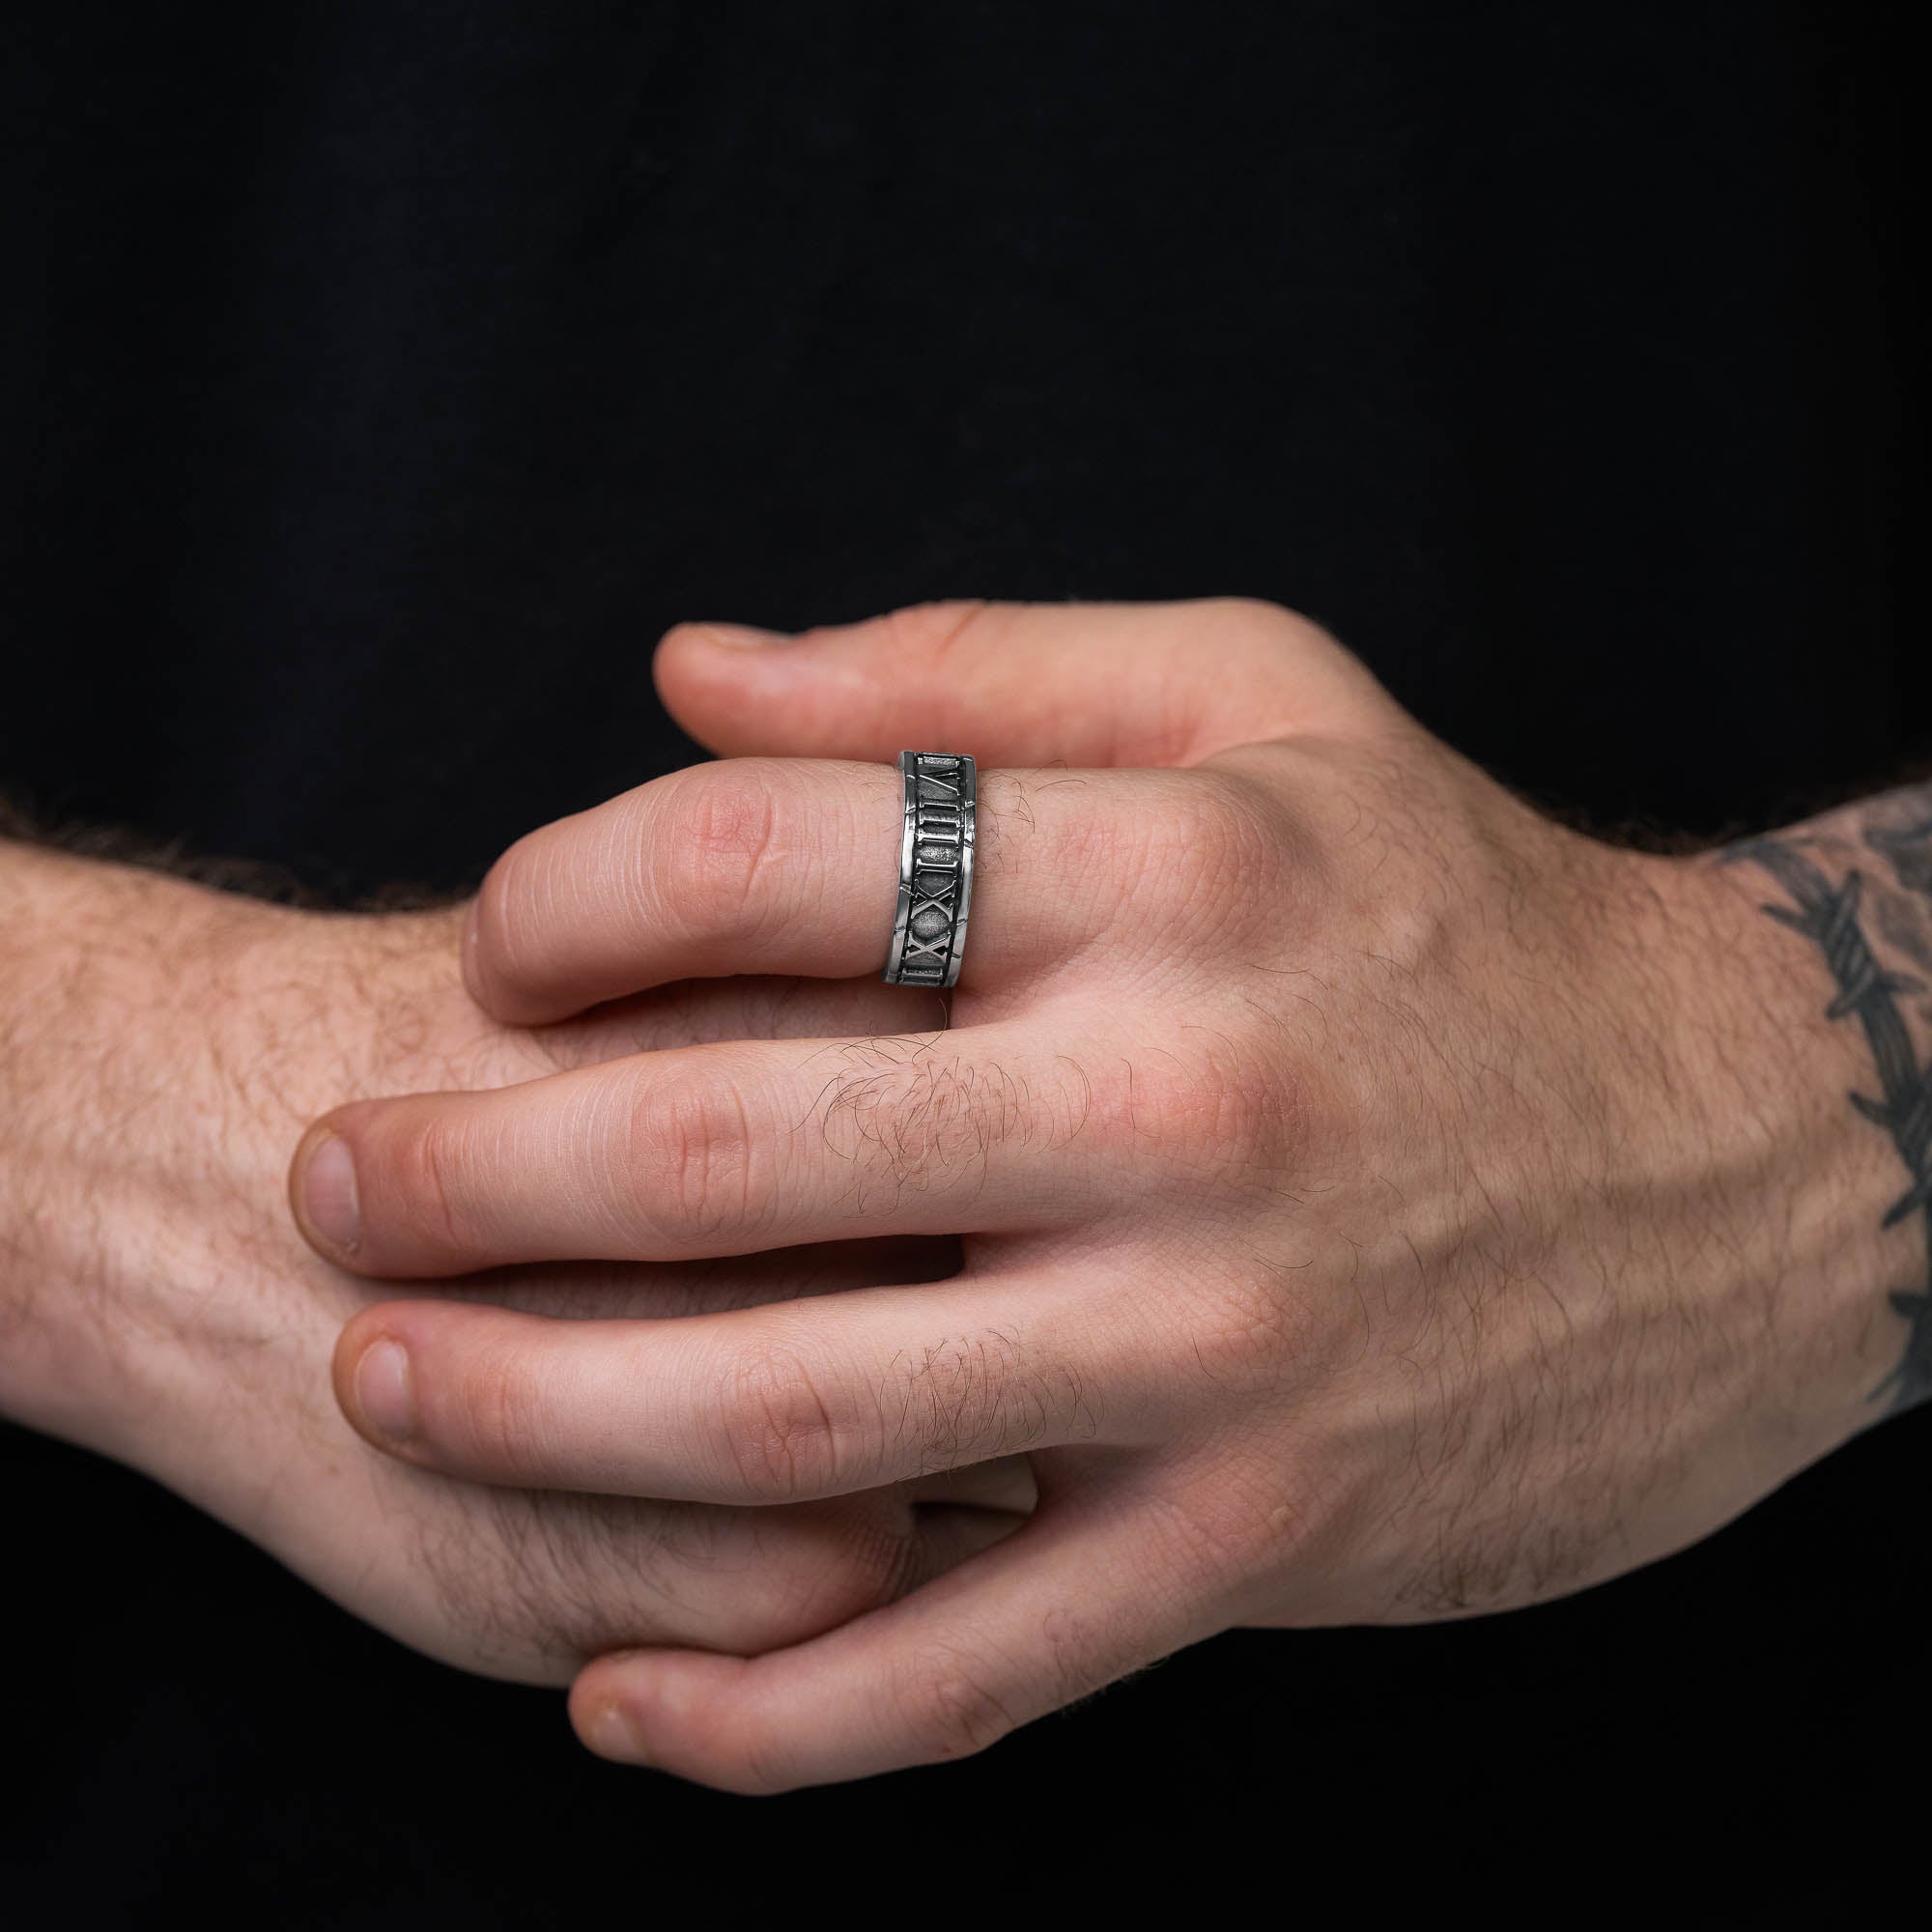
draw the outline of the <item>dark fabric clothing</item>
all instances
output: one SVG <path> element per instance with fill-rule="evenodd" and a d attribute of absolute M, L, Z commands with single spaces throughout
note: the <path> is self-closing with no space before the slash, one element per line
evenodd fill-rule
<path fill-rule="evenodd" d="M 1344 4 L 619 5 L 608 0 L 370 0 L 223 10 L 27 0 L 7 11 L 0 788 L 49 817 L 124 824 L 288 867 L 329 893 L 471 880 L 510 838 L 691 756 L 650 694 L 650 642 L 680 616 L 800 626 L 931 597 L 1268 596 L 1321 617 L 1435 730 L 1530 794 L 1593 819 L 1709 832 L 1786 819 L 1927 757 L 1928 659 L 1903 610 L 1902 51 L 1871 6 Z M 234 1899 L 265 1923 L 526 1923 L 606 1883 L 644 1915 L 673 1875 L 730 1900 L 757 1867 L 874 1914 L 1000 1888 L 1017 1843 L 1091 1884 L 1134 1859 L 1207 1859 L 1285 1873 L 1315 1851 L 1387 1884 L 1386 1854 L 1507 1873 L 1514 1859 L 1620 1856 L 1714 1819 L 1782 1833 L 1881 1797 L 1878 1753 L 1916 1721 L 1926 1590 L 1924 1414 L 1868 1435 L 1698 1550 L 1572 1603 L 1453 1629 L 1228 1637 L 963 1767 L 757 1807 L 607 1770 L 577 1753 L 553 1696 L 467 1681 L 391 1646 L 141 1479 L 16 1433 L 8 1436 L 16 1752 L 34 1776 L 0 1833 L 10 1882 L 115 1922 L 161 1900 Z"/>

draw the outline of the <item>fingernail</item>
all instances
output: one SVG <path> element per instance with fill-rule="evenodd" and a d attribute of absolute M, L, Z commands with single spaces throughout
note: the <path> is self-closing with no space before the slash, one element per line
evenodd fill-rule
<path fill-rule="evenodd" d="M 393 1442 L 407 1442 L 415 1432 L 415 1419 L 412 1378 L 408 1353 L 398 1342 L 385 1338 L 375 1343 L 361 1354 L 355 1376 L 355 1397 L 362 1419 L 379 1435 Z"/>
<path fill-rule="evenodd" d="M 694 626 L 712 639 L 733 648 L 764 648 L 776 644 L 795 641 L 789 635 L 759 628 L 734 624 L 705 622 Z"/>
<path fill-rule="evenodd" d="M 304 1212 L 314 1232 L 344 1255 L 353 1253 L 359 1237 L 359 1205 L 353 1157 L 344 1140 L 332 1133 L 326 1136 L 309 1156 L 302 1178 Z"/>
<path fill-rule="evenodd" d="M 616 1761 L 645 1766 L 650 1762 L 634 1723 L 618 1704 L 605 1705 L 592 1721 L 587 1742 L 597 1754 Z"/>

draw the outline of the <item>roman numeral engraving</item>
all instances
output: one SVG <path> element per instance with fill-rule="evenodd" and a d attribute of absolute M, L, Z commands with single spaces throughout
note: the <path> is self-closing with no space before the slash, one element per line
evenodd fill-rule
<path fill-rule="evenodd" d="M 958 971 L 957 948 L 965 921 L 977 786 L 972 761 L 960 754 L 906 753 L 900 763 L 910 846 L 908 875 L 901 879 L 900 907 L 887 979 L 909 983 L 951 985 Z"/>

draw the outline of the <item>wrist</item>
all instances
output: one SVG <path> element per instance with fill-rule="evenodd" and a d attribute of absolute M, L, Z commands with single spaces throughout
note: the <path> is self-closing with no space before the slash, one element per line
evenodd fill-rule
<path fill-rule="evenodd" d="M 10 843 L 0 847 L 0 1321 L 7 1331 L 0 1365 L 0 1413 L 118 1455 L 128 1453 L 128 1432 L 157 1403 L 184 1327 L 181 1298 L 192 1293 L 203 1204 L 233 1191 L 232 1162 L 247 1146 L 225 1112 L 209 1048 L 211 1019 L 243 933 L 289 915 L 148 871 Z"/>
<path fill-rule="evenodd" d="M 1701 1203 L 1707 1239 L 1736 1243 L 1738 1287 L 1731 1317 L 1764 1365 L 1760 1417 L 1767 1439 L 1804 1443 L 1808 1461 L 1889 1413 L 1903 1336 L 1889 1307 L 1891 1292 L 1926 1273 L 1924 1236 L 1889 1213 L 1904 1184 L 1904 1173 L 1851 1095 L 1875 1093 L 1875 1068 L 1861 1030 L 1841 1008 L 1843 992 L 1819 948 L 1786 923 L 1795 905 L 1771 873 L 1737 849 L 1673 865 L 1682 902 L 1694 902 L 1697 937 L 1687 957 L 1692 985 L 1684 1002 L 1693 1038 L 1686 1057 L 1699 1069 L 1690 1118 L 1711 1178 Z"/>
<path fill-rule="evenodd" d="M 1932 782 L 1867 799 L 1783 832 L 1745 840 L 1725 856 L 1730 868 L 1767 886 L 1761 909 L 1788 951 L 1804 959 L 1824 1009 L 1823 1020 L 1852 1050 L 1859 1074 L 1844 1092 L 1867 1183 L 1861 1193 L 1887 1240 L 1885 1316 L 1874 1324 L 1895 1356 L 1873 1394 L 1889 1413 L 1932 1398 Z"/>

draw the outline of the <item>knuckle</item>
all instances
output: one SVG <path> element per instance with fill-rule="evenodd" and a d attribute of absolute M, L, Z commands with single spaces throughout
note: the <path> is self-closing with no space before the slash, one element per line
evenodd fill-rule
<path fill-rule="evenodd" d="M 1266 799 L 1257 785 L 1235 773 L 1195 771 L 1171 787 L 1147 815 L 1136 889 L 1151 891 L 1185 926 L 1224 925 L 1235 909 L 1265 903 L 1277 870 L 1278 853 Z"/>
<path fill-rule="evenodd" d="M 636 1189 L 638 1211 L 645 1223 L 675 1242 L 701 1240 L 724 1228 L 742 1229 L 753 1210 L 752 1138 L 747 1109 L 736 1088 L 716 1074 L 703 1078 L 656 1072 L 640 1080 L 630 1101 L 628 1170 Z"/>
<path fill-rule="evenodd" d="M 1284 607 L 1270 600 L 1239 595 L 1206 598 L 1200 606 L 1201 614 L 1225 634 L 1249 635 L 1273 639 L 1305 623 Z"/>
<path fill-rule="evenodd" d="M 713 934 L 755 927 L 767 914 L 765 890 L 777 842 L 785 779 L 769 761 L 734 761 L 696 768 L 660 781 L 661 790 L 651 807 L 654 823 L 643 848 L 651 853 L 661 914 L 682 928 Z"/>
<path fill-rule="evenodd" d="M 1151 1548 L 1161 1552 L 1153 1561 L 1174 1578 L 1177 1589 L 1236 1591 L 1304 1544 L 1307 1516 L 1302 1500 L 1278 1489 L 1230 1469 L 1220 1471 L 1216 1481 L 1193 1485 L 1185 1502 L 1179 1502 L 1150 1523 Z"/>
<path fill-rule="evenodd" d="M 1201 613 L 1212 623 L 1220 647 L 1250 650 L 1261 658 L 1278 661 L 1286 654 L 1302 654 L 1313 648 L 1341 649 L 1321 626 L 1299 613 L 1270 600 L 1235 596 L 1206 600 Z"/>
<path fill-rule="evenodd" d="M 1271 1395 L 1311 1374 L 1327 1350 L 1319 1310 L 1291 1268 L 1265 1271 L 1202 1293 L 1189 1311 L 1186 1338 L 1199 1373 L 1218 1393 Z"/>
<path fill-rule="evenodd" d="M 1322 1077 L 1309 1060 L 1259 1049 L 1242 1056 L 1223 1072 L 1216 1130 L 1226 1133 L 1250 1177 L 1272 1188 L 1288 1176 L 1305 1172 L 1311 1157 L 1335 1148 L 1344 1090 L 1334 1080 Z"/>
<path fill-rule="evenodd" d="M 495 1475 L 534 1487 L 544 1468 L 543 1410 L 527 1352 L 514 1344 L 498 1343 L 463 1367 L 455 1393 L 459 1402 L 463 1435 L 471 1453 Z"/>
<path fill-rule="evenodd" d="M 896 610 L 878 620 L 881 639 L 895 653 L 911 651 L 924 658 L 944 657 L 956 646 L 1011 615 L 1010 609 L 982 600 L 958 599 L 928 602 Z"/>
<path fill-rule="evenodd" d="M 901 1669 L 895 1690 L 896 1709 L 909 1737 L 923 1761 L 938 1762 L 977 1754 L 1017 1729 L 1017 1717 L 987 1681 L 990 1675 L 984 1664 L 951 1646 L 923 1648 Z"/>
<path fill-rule="evenodd" d="M 1275 692 L 1291 699 L 1293 712 L 1302 725 L 1317 716 L 1361 724 L 1373 717 L 1390 718 L 1391 707 L 1361 661 L 1321 625 L 1281 606 L 1255 600 L 1236 598 L 1214 600 L 1203 613 L 1211 621 L 1214 649 L 1232 675 L 1250 677 L 1259 690 Z"/>
<path fill-rule="evenodd" d="M 1108 1088 L 1101 1115 L 1115 1141 L 1140 1157 L 1153 1156 L 1164 1163 L 1172 1179 L 1191 1191 L 1206 1182 L 1219 1192 L 1246 1195 L 1273 1189 L 1301 1170 L 1326 1137 L 1325 1119 L 1329 1099 L 1311 1069 L 1276 1051 L 1270 1039 L 1203 1031 L 1189 1035 L 1168 1050 L 1146 1053 L 1122 1068 Z"/>
<path fill-rule="evenodd" d="M 823 1495 L 838 1487 L 843 1462 L 838 1429 L 810 1369 L 796 1353 L 779 1347 L 753 1349 L 727 1368 L 722 1407 L 725 1453 L 742 1489 L 761 1501 L 782 1502 Z"/>
<path fill-rule="evenodd" d="M 381 1165 L 386 1168 L 393 1184 L 393 1198 L 401 1204 L 404 1229 L 411 1236 L 452 1256 L 466 1255 L 474 1247 L 474 1235 L 462 1205 L 467 1192 L 463 1179 L 470 1158 L 467 1134 L 441 1110 L 432 1109 L 419 1117 L 383 1151 Z M 365 1199 L 364 1220 L 372 1219 L 371 1203 Z"/>

